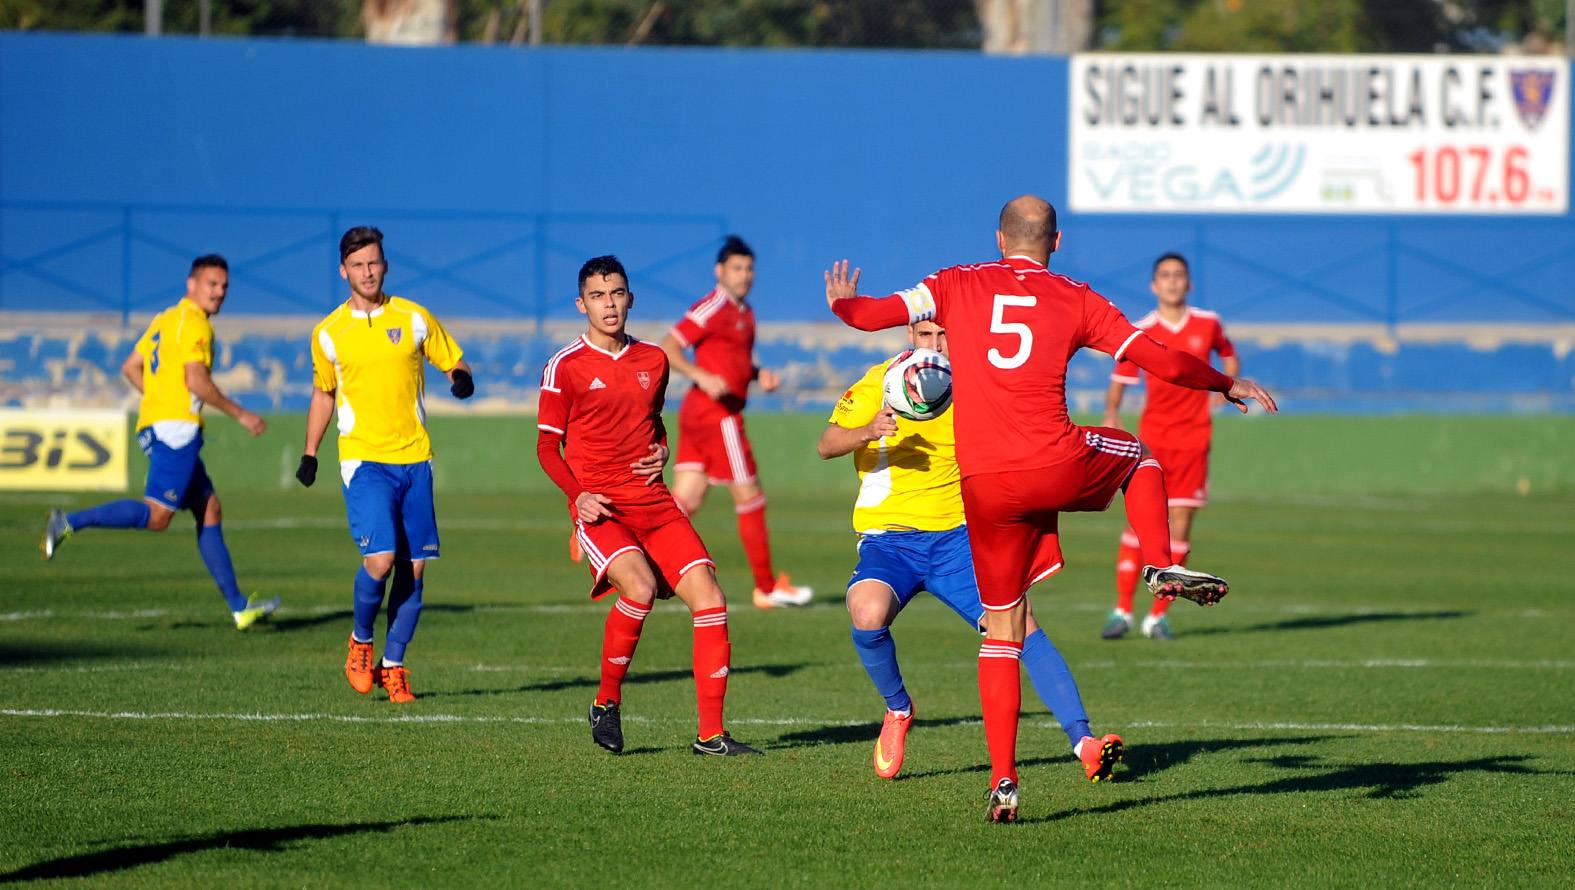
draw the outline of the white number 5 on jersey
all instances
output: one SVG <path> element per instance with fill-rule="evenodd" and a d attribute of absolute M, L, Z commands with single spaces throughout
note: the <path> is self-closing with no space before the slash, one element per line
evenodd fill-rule
<path fill-rule="evenodd" d="M 1033 295 L 1017 295 L 995 294 L 990 329 L 991 334 L 1008 334 L 1017 337 L 1019 342 L 1016 351 L 1009 355 L 1004 355 L 995 346 L 989 349 L 987 355 L 990 362 L 997 367 L 1009 370 L 1022 366 L 1029 358 L 1033 343 L 1033 332 L 1026 323 L 1004 321 L 1004 312 L 1007 307 L 1031 308 L 1037 304 L 1037 298 Z"/>

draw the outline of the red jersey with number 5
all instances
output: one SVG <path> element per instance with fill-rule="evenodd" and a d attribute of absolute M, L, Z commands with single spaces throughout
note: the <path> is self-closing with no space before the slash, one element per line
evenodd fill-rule
<path fill-rule="evenodd" d="M 1070 422 L 1064 384 L 1069 360 L 1080 349 L 1088 346 L 1118 358 L 1140 333 L 1114 305 L 1087 285 L 1050 271 L 1032 259 L 1014 256 L 996 262 L 957 266 L 936 272 L 911 289 L 898 294 L 908 306 L 910 322 L 931 318 L 946 329 L 953 379 L 957 455 L 962 475 L 1039 469 L 1082 457 L 1088 449 L 1082 429 Z"/>
<path fill-rule="evenodd" d="M 1209 447 L 1211 435 L 1211 393 L 1178 386 L 1149 375 L 1146 381 L 1147 395 L 1139 427 L 1140 438 L 1152 446 L 1178 450 L 1204 450 Z M 1135 323 L 1138 328 L 1169 349 L 1185 352 L 1207 363 L 1212 353 L 1224 358 L 1235 354 L 1233 344 L 1226 338 L 1219 316 L 1211 311 L 1189 307 L 1180 324 L 1174 326 L 1162 319 L 1157 312 L 1151 312 Z M 1141 383 L 1139 368 L 1129 360 L 1117 363 L 1111 379 L 1130 385 Z"/>

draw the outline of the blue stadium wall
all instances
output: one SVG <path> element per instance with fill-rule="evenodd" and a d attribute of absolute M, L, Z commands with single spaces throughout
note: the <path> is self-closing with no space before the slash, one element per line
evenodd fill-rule
<path fill-rule="evenodd" d="M 647 323 L 671 320 L 710 285 L 710 261 L 722 233 L 742 232 L 759 252 L 756 313 L 782 330 L 762 348 L 808 367 L 849 350 L 808 333 L 801 323 L 825 321 L 819 270 L 842 256 L 864 267 L 867 290 L 902 288 L 936 267 L 991 255 L 994 215 L 1003 199 L 1028 190 L 1056 199 L 1066 193 L 1067 60 L 952 53 L 585 48 L 384 48 L 338 42 L 0 34 L 0 311 L 14 330 L 0 333 L 0 372 L 22 375 L 55 333 L 19 340 L 37 312 L 97 312 L 132 322 L 174 299 L 190 256 L 216 250 L 232 258 L 233 291 L 222 320 L 247 331 L 246 316 L 319 316 L 342 298 L 334 244 L 345 226 L 373 222 L 388 233 L 392 290 L 425 301 L 446 318 L 497 318 L 532 341 L 507 357 L 522 386 L 572 309 L 575 269 L 586 256 L 614 251 L 628 263 Z M 1492 407 L 1506 387 L 1529 409 L 1570 408 L 1575 366 L 1567 340 L 1575 312 L 1575 218 L 1065 215 L 1059 270 L 1089 280 L 1134 316 L 1148 308 L 1147 265 L 1157 253 L 1175 248 L 1193 255 L 1199 304 L 1220 310 L 1243 336 L 1249 367 L 1327 404 Z M 1084 383 L 1096 387 L 1100 371 L 1089 364 Z"/>

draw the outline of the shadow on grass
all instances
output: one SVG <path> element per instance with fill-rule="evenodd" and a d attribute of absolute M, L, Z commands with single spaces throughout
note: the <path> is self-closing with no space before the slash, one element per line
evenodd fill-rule
<path fill-rule="evenodd" d="M 5 873 L 0 873 L 0 884 L 47 879 L 90 877 L 165 861 L 184 854 L 224 848 L 235 848 L 263 852 L 278 852 L 297 842 L 328 839 L 342 836 L 372 832 L 384 832 L 406 826 L 419 826 L 498 817 L 492 816 L 451 816 L 447 817 L 414 817 L 407 820 L 337 825 L 331 824 L 314 824 L 220 832 L 155 843 L 132 844 L 90 853 L 48 860 Z"/>
<path fill-rule="evenodd" d="M 37 640 L 11 640 L 0 643 L 0 665 L 22 667 L 46 663 L 90 659 L 134 659 L 165 655 L 168 650 L 128 646 L 78 642 L 67 643 Z"/>
<path fill-rule="evenodd" d="M 895 781 L 911 781 L 921 779 L 972 773 L 984 774 L 987 778 L 990 768 L 989 763 L 914 772 L 903 772 L 896 777 Z M 1069 753 L 1064 757 L 1037 757 L 1019 760 L 1016 765 L 1020 768 L 1061 763 L 1071 766 L 1076 763 Z M 983 785 L 988 786 L 988 780 Z"/>
<path fill-rule="evenodd" d="M 1117 781 L 1141 781 L 1143 777 L 1161 772 L 1166 769 L 1188 763 L 1199 755 L 1237 749 L 1257 749 L 1275 746 L 1310 744 L 1329 740 L 1336 736 L 1305 736 L 1250 739 L 1234 738 L 1195 740 L 1159 743 L 1143 743 L 1126 750 L 1124 762 L 1127 769 L 1116 773 Z"/>
<path fill-rule="evenodd" d="M 1243 626 L 1210 627 L 1186 630 L 1187 636 L 1201 636 L 1221 634 L 1314 630 L 1373 623 L 1443 620 L 1470 617 L 1474 612 L 1463 610 L 1440 610 L 1427 612 L 1359 612 L 1340 615 L 1314 616 Z"/>
<path fill-rule="evenodd" d="M 1422 789 L 1443 783 L 1455 776 L 1476 773 L 1515 776 L 1568 775 L 1562 772 L 1538 770 L 1523 764 L 1531 758 L 1525 755 L 1509 755 L 1453 761 L 1428 761 L 1413 763 L 1377 763 L 1343 764 L 1320 762 L 1317 758 L 1294 755 L 1247 761 L 1298 773 L 1262 783 L 1200 790 L 1171 795 L 1122 800 L 1101 806 L 1068 810 L 1020 819 L 1022 823 L 1051 822 L 1082 816 L 1117 813 L 1158 804 L 1251 795 L 1270 795 L 1336 791 L 1361 792 L 1369 799 L 1402 799 L 1418 796 Z"/>
<path fill-rule="evenodd" d="M 835 724 L 783 734 L 773 748 L 791 748 L 827 745 L 872 743 L 879 735 L 882 724 L 878 722 Z M 980 722 L 980 717 L 975 715 L 947 718 L 931 718 L 915 717 L 911 725 L 917 729 L 929 727 L 948 727 Z"/>
<path fill-rule="evenodd" d="M 353 621 L 354 613 L 352 608 L 307 615 L 280 615 L 276 614 L 268 619 L 267 625 L 280 632 L 287 632 L 316 627 L 322 625 Z M 465 604 L 427 603 L 422 606 L 422 613 L 469 613 L 475 611 L 476 606 Z M 380 620 L 384 613 L 380 611 Z"/>
<path fill-rule="evenodd" d="M 476 689 L 442 692 L 422 693 L 423 698 L 499 695 L 526 692 L 548 692 L 578 689 L 593 689 L 599 687 L 600 679 L 596 676 L 580 676 L 559 678 L 504 688 Z M 806 663 L 735 666 L 730 668 L 729 675 L 763 674 L 774 679 L 789 676 L 811 665 Z M 633 671 L 624 679 L 624 684 L 645 684 L 692 680 L 693 675 L 690 669 L 644 672 Z"/>

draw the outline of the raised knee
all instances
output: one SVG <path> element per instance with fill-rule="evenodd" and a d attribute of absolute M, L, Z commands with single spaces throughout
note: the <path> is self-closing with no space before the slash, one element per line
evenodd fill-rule
<path fill-rule="evenodd" d="M 617 592 L 623 597 L 639 603 L 646 604 L 651 603 L 655 598 L 657 590 L 654 578 L 643 577 L 625 581 L 619 588 Z"/>
<path fill-rule="evenodd" d="M 883 611 L 869 607 L 855 607 L 850 604 L 849 610 L 852 626 L 859 630 L 877 630 L 887 625 Z"/>
<path fill-rule="evenodd" d="M 856 587 L 848 593 L 847 606 L 853 626 L 860 630 L 876 630 L 886 626 L 890 623 L 892 608 L 892 596 L 884 586 L 877 586 L 873 588 L 868 586 Z"/>

